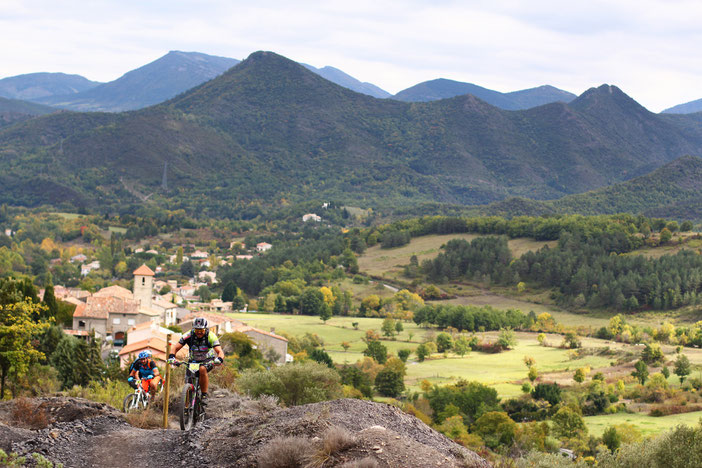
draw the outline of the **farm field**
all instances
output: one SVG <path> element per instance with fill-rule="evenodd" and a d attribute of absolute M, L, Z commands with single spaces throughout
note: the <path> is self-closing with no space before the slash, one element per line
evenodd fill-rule
<path fill-rule="evenodd" d="M 495 387 L 502 398 L 516 396 L 521 393 L 521 384 L 525 381 L 527 369 L 523 361 L 525 356 L 533 356 L 540 374 L 548 381 L 557 381 L 561 384 L 572 384 L 572 374 L 578 367 L 590 366 L 593 373 L 601 371 L 608 375 L 612 356 L 604 354 L 589 354 L 577 359 L 572 359 L 568 350 L 557 347 L 563 339 L 560 335 L 548 334 L 545 341 L 551 346 L 539 346 L 536 333 L 518 332 L 516 336 L 518 343 L 515 349 L 497 354 L 489 354 L 473 352 L 463 357 L 450 353 L 445 358 L 443 354 L 435 354 L 423 362 L 417 362 L 413 353 L 408 360 L 405 383 L 411 390 L 418 390 L 422 379 L 437 384 L 446 384 L 462 379 L 480 382 Z M 382 318 L 334 317 L 325 324 L 317 317 L 300 315 L 233 313 L 228 315 L 243 321 L 254 327 L 300 337 L 309 332 L 317 334 L 324 340 L 325 349 L 337 364 L 354 363 L 363 357 L 365 331 L 371 329 L 380 330 Z M 396 354 L 402 348 L 413 350 L 422 342 L 426 334 L 435 334 L 438 330 L 422 328 L 413 323 L 403 322 L 404 330 L 394 340 L 382 340 L 390 353 Z M 583 348 L 610 348 L 613 352 L 624 351 L 640 354 L 641 347 L 591 338 L 582 338 Z M 685 353 L 693 364 L 702 365 L 702 349 L 686 349 Z M 479 334 L 489 341 L 497 339 L 496 331 Z M 619 376 L 629 375 L 631 369 L 621 368 L 617 370 Z M 673 347 L 663 347 L 664 352 L 670 357 L 674 351 Z M 347 352 L 340 344 L 345 341 L 351 344 Z M 358 322 L 358 330 L 352 326 L 352 322 Z"/>
<path fill-rule="evenodd" d="M 626 423 L 637 427 L 640 432 L 645 436 L 649 436 L 664 432 L 672 429 L 679 425 L 696 426 L 702 417 L 702 411 L 659 417 L 652 417 L 642 413 L 631 413 L 633 414 L 622 413 L 584 417 L 590 435 L 600 437 L 606 428 L 613 425 Z"/>

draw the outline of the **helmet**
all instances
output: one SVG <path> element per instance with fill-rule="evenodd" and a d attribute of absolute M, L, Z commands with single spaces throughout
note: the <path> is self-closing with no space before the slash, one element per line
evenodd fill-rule
<path fill-rule="evenodd" d="M 150 350 L 146 350 L 139 353 L 138 358 L 141 359 L 149 358 L 152 356 L 152 352 Z"/>
<path fill-rule="evenodd" d="M 208 324 L 207 320 L 203 317 L 202 317 L 195 318 L 192 329 L 203 329 L 207 328 Z"/>

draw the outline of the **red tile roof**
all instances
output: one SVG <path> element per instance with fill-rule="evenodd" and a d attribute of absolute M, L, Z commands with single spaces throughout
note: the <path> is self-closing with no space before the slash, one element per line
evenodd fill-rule
<path fill-rule="evenodd" d="M 144 264 L 138 268 L 138 269 L 133 272 L 133 275 L 151 276 L 155 276 L 155 274 L 149 267 Z"/>

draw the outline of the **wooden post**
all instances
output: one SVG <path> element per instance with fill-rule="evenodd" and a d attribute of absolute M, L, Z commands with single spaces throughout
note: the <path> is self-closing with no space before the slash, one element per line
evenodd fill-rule
<path fill-rule="evenodd" d="M 168 428 L 168 418 L 169 398 L 170 376 L 170 365 L 167 361 L 166 366 L 165 388 L 163 410 L 163 428 L 166 429 Z M 166 357 L 168 358 L 171 352 L 171 338 L 172 334 L 169 333 L 166 338 Z"/>

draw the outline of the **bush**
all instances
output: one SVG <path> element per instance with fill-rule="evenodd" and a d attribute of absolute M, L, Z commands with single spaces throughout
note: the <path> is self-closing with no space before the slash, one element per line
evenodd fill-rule
<path fill-rule="evenodd" d="M 310 457 L 314 451 L 314 445 L 311 440 L 303 437 L 278 437 L 269 441 L 259 452 L 257 456 L 258 464 L 259 468 L 281 468 L 300 467 L 305 466 Z"/>
<path fill-rule="evenodd" d="M 12 413 L 12 417 L 13 423 L 20 427 L 22 427 L 33 430 L 38 430 L 46 428 L 48 426 L 48 422 L 45 409 L 25 398 L 19 398 L 14 401 L 14 407 Z"/>
<path fill-rule="evenodd" d="M 562 400 L 561 394 L 561 390 L 557 383 L 538 383 L 532 393 L 532 398 L 539 400 L 543 400 L 547 401 L 553 406 L 557 405 Z"/>
<path fill-rule="evenodd" d="M 375 385 L 376 389 L 381 395 L 391 397 L 396 397 L 402 393 L 405 388 L 402 373 L 389 368 L 385 368 L 378 373 L 375 380 Z"/>
<path fill-rule="evenodd" d="M 238 381 L 239 388 L 246 393 L 254 397 L 265 395 L 277 396 L 285 405 L 292 406 L 328 400 L 339 397 L 342 393 L 339 374 L 325 365 L 314 362 L 306 362 L 302 363 L 295 363 L 273 368 L 269 370 L 248 370 L 244 371 Z"/>

